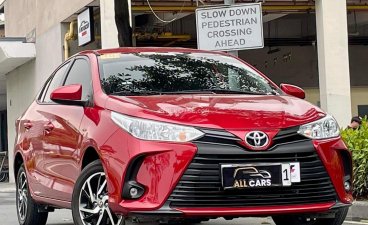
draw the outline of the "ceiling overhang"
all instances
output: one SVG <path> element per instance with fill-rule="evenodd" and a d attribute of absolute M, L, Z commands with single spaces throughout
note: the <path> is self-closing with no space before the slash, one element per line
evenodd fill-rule
<path fill-rule="evenodd" d="M 22 39 L 16 38 L 4 38 L 0 40 L 0 76 L 4 76 L 18 67 L 28 62 L 36 57 L 36 49 L 34 43 L 25 43 L 23 37 Z"/>

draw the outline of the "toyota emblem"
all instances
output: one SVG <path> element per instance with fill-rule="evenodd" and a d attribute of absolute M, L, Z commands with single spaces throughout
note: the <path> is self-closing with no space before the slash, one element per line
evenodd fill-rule
<path fill-rule="evenodd" d="M 266 133 L 259 131 L 253 131 L 249 133 L 248 133 L 245 138 L 246 143 L 251 146 L 255 148 L 262 148 L 268 145 L 269 143 L 269 139 Z"/>

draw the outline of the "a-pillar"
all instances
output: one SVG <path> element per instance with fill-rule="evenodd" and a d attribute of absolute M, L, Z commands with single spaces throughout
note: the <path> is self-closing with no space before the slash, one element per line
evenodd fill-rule
<path fill-rule="evenodd" d="M 345 1 L 317 0 L 315 4 L 316 8 L 317 41 L 318 47 L 319 84 L 320 88 L 320 96 L 321 108 L 334 116 L 342 127 L 347 126 L 351 117 L 351 102 L 350 79 L 349 65 L 348 44 L 347 10 L 346 1 Z"/>

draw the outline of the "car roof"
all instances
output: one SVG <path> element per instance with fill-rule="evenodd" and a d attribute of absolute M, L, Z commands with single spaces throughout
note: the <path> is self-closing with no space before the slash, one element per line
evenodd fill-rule
<path fill-rule="evenodd" d="M 176 48 L 170 47 L 122 47 L 120 48 L 103 49 L 93 50 L 89 50 L 83 51 L 77 54 L 78 55 L 83 55 L 92 53 L 98 55 L 108 54 L 119 53 L 129 53 L 150 52 L 156 52 L 163 53 L 167 52 L 188 53 L 207 53 L 225 55 L 229 55 L 223 52 L 213 51 L 198 50 L 198 49 L 183 48 L 175 47 Z"/>

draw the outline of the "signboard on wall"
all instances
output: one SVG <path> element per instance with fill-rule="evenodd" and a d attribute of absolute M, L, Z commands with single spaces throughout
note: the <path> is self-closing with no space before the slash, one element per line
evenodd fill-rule
<path fill-rule="evenodd" d="M 261 3 L 253 3 L 251 4 L 243 4 L 227 6 L 202 8 L 196 9 L 197 35 L 198 49 L 207 50 L 217 50 L 226 51 L 239 50 L 263 48 L 264 45 L 262 14 L 262 8 Z"/>
<path fill-rule="evenodd" d="M 83 46 L 94 41 L 94 27 L 93 12 L 93 8 L 89 7 L 78 15 L 78 44 L 79 46 Z"/>

